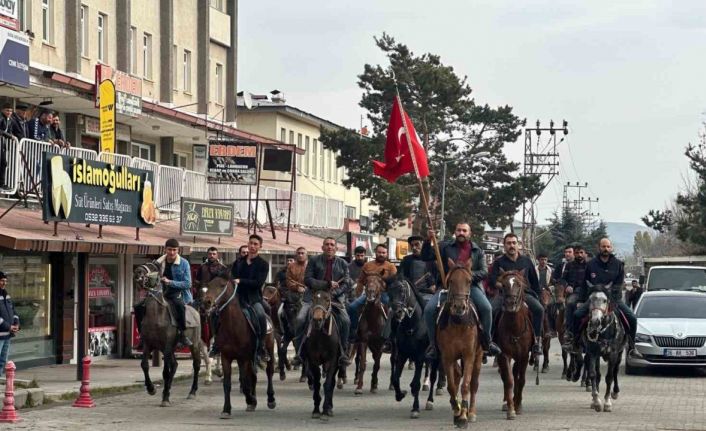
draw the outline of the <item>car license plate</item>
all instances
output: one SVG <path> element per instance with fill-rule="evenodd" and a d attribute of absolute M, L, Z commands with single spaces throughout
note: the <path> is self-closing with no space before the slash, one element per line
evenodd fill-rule
<path fill-rule="evenodd" d="M 696 357 L 696 349 L 664 349 L 664 356 L 671 357 Z"/>

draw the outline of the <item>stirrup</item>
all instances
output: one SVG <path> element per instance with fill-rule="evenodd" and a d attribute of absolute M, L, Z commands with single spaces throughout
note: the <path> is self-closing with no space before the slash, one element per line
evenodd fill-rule
<path fill-rule="evenodd" d="M 438 357 L 437 350 L 435 346 L 431 345 L 429 346 L 428 346 L 426 351 L 425 354 L 425 358 L 428 360 L 436 360 Z"/>
<path fill-rule="evenodd" d="M 219 354 L 220 356 L 220 350 L 216 344 L 215 345 L 215 341 L 211 346 L 208 355 L 209 358 L 216 358 Z"/>

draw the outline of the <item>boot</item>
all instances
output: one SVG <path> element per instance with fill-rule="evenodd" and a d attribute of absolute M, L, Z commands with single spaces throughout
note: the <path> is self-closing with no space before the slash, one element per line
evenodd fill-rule
<path fill-rule="evenodd" d="M 213 342 L 214 343 L 212 343 L 208 354 L 209 358 L 215 358 L 219 356 L 220 354 L 220 350 L 215 341 L 215 338 Z"/>
<path fill-rule="evenodd" d="M 351 363 L 350 357 L 349 356 L 347 352 L 348 352 L 348 347 L 347 343 L 341 343 L 341 352 L 338 363 L 339 367 L 344 367 L 342 368 L 348 367 Z"/>
<path fill-rule="evenodd" d="M 193 344 L 189 338 L 185 336 L 184 330 L 180 330 L 178 334 L 177 340 L 177 344 L 182 346 L 185 347 L 191 347 Z"/>
<path fill-rule="evenodd" d="M 427 360 L 432 361 L 436 360 L 438 356 L 436 347 L 434 343 L 430 343 L 425 353 L 425 356 Z"/>
<path fill-rule="evenodd" d="M 495 343 L 491 341 L 490 337 L 486 333 L 481 333 L 481 345 L 483 349 L 487 354 L 487 356 L 496 356 L 501 353 L 501 349 Z"/>
<path fill-rule="evenodd" d="M 266 346 L 265 339 L 260 340 L 260 345 L 257 354 L 256 362 L 257 362 L 259 367 L 263 369 L 266 367 L 267 363 L 269 363 L 271 359 L 267 351 Z"/>
<path fill-rule="evenodd" d="M 538 357 L 543 355 L 542 354 L 541 337 L 535 337 L 535 341 L 533 346 L 532 349 L 532 354 L 533 354 Z"/>

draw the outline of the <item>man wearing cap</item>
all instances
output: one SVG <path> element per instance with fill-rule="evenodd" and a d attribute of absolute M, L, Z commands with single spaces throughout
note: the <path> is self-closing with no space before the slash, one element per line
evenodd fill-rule
<path fill-rule="evenodd" d="M 27 129 L 27 138 L 43 142 L 49 142 L 51 138 L 49 125 L 50 127 L 52 120 L 52 113 L 46 109 L 41 109 L 37 117 L 28 122 Z"/>
<path fill-rule="evenodd" d="M 15 111 L 12 115 L 14 122 L 12 129 L 11 134 L 16 137 L 19 141 L 27 136 L 27 120 L 26 118 L 28 106 L 22 103 L 18 103 L 15 108 Z"/>
<path fill-rule="evenodd" d="M 407 280 L 413 288 L 421 307 L 423 308 L 436 291 L 435 280 L 435 271 L 432 262 L 425 262 L 422 258 L 421 252 L 424 240 L 421 236 L 415 235 L 408 238 L 408 243 L 412 253 L 404 257 L 400 265 L 400 269 L 398 273 L 399 278 Z"/>
<path fill-rule="evenodd" d="M 10 342 L 11 338 L 19 331 L 19 318 L 16 313 L 10 297 L 6 289 L 7 277 L 5 273 L 0 270 L 0 376 L 4 374 L 5 366 L 8 358 Z"/>
<path fill-rule="evenodd" d="M 357 246 L 354 250 L 354 255 L 353 259 L 349 264 L 349 275 L 351 280 L 356 283 L 360 275 L 361 271 L 367 260 L 366 257 L 366 248 L 362 246 Z M 358 287 L 354 285 L 349 291 L 348 297 L 347 299 L 349 304 L 356 300 L 355 292 Z"/>

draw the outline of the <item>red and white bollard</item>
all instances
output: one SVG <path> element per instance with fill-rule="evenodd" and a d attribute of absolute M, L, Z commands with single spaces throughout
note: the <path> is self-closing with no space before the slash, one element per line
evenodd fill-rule
<path fill-rule="evenodd" d="M 16 366 L 13 361 L 9 361 L 6 365 L 5 369 L 6 375 L 6 383 L 5 396 L 3 402 L 3 407 L 0 413 L 0 423 L 15 423 L 21 421 L 14 406 L 15 402 L 14 397 L 14 382 Z"/>
<path fill-rule="evenodd" d="M 73 404 L 73 407 L 92 408 L 96 406 L 96 405 L 90 394 L 90 369 L 91 361 L 90 357 L 87 356 L 82 359 L 83 369 L 83 373 L 79 396 Z"/>

